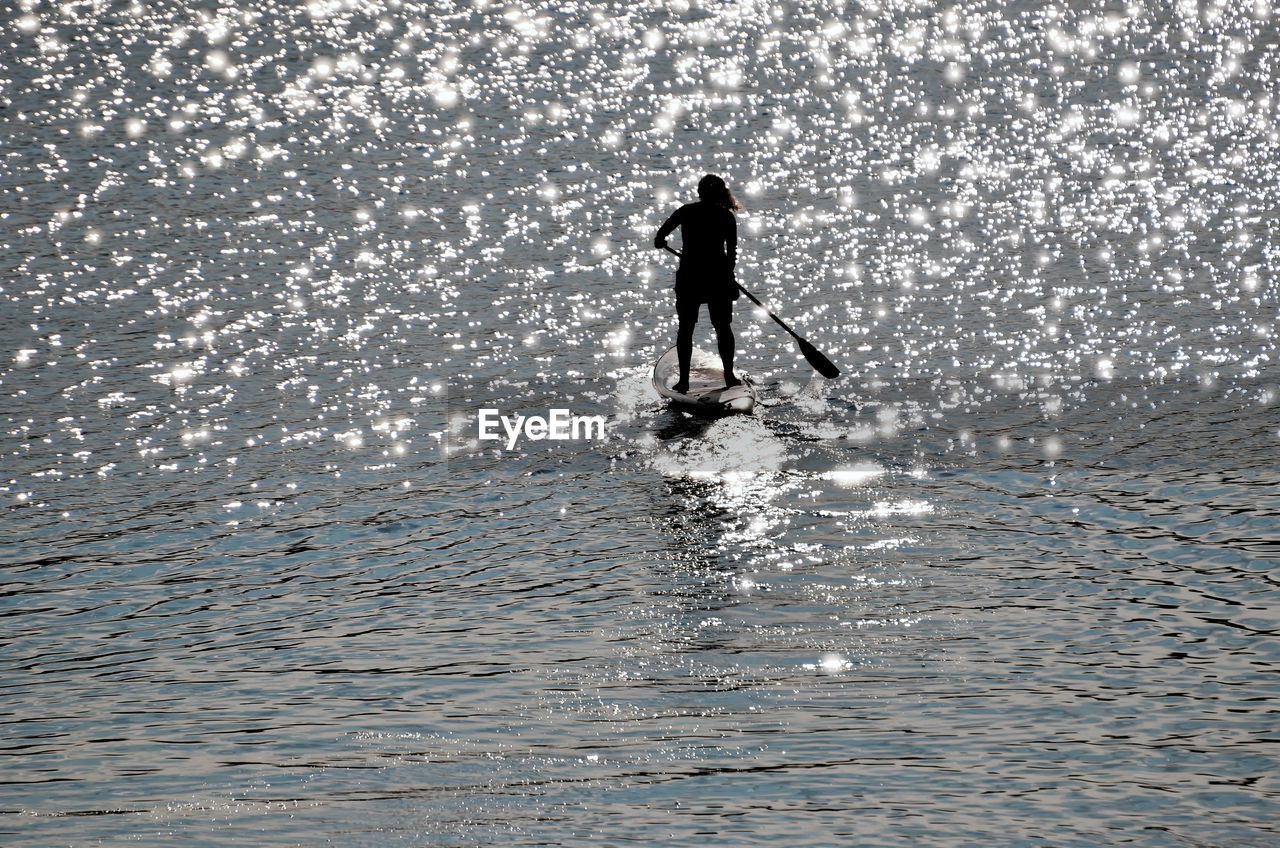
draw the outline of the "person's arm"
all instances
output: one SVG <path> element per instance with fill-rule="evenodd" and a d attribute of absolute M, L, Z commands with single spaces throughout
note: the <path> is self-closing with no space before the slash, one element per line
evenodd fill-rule
<path fill-rule="evenodd" d="M 683 211 L 683 206 L 674 212 L 660 227 L 654 239 L 654 247 L 657 249 L 665 249 L 667 246 L 666 237 L 672 233 L 680 223 L 681 212 Z"/>
<path fill-rule="evenodd" d="M 729 223 L 726 236 L 726 253 L 729 260 L 729 268 L 731 272 L 736 266 L 737 242 L 737 222 L 735 217 L 732 212 L 727 212 Z"/>

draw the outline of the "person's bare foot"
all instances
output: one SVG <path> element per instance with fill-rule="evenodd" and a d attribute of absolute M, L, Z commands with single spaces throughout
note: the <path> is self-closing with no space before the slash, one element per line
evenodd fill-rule
<path fill-rule="evenodd" d="M 726 377 L 726 387 L 731 388 L 740 385 L 742 381 L 734 375 L 731 374 Z"/>
<path fill-rule="evenodd" d="M 681 394 L 686 394 L 689 388 L 689 384 L 687 380 L 680 380 L 671 386 L 672 391 Z"/>

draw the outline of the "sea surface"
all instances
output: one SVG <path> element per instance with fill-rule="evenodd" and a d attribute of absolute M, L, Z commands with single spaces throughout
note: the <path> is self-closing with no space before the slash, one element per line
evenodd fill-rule
<path fill-rule="evenodd" d="M 1280 87 L 1280 7 L 1267 0 L 1156 3 L 839 0 L 136 2 L 18 2 L 0 7 L 0 836 L 5 848 L 64 846 L 996 846 L 1261 848 L 1280 844 Z M 739 281 L 844 371 L 835 381 L 814 376 L 788 336 L 743 298 L 735 309 L 740 366 L 761 388 L 756 415 L 701 419 L 660 403 L 648 372 L 674 338 L 673 257 L 652 249 L 653 231 L 707 173 L 723 174 L 741 199 Z M 604 427 L 566 439 L 480 439 L 482 411 L 507 417 L 602 416 Z"/>

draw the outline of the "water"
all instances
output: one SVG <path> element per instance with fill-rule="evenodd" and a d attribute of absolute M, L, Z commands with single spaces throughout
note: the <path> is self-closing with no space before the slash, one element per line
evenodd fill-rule
<path fill-rule="evenodd" d="M 0 54 L 0 275 L 3 544 L 0 839 L 6 846 L 95 845 L 1024 845 L 1263 846 L 1277 842 L 1276 559 L 1280 552 L 1280 372 L 1276 365 L 1280 38 L 1272 5 L 701 3 L 317 3 L 295 4 L 25 3 L 6 9 Z M 823 383 L 766 318 L 737 307 L 742 367 L 766 389 L 759 416 L 700 422 L 662 406 L 647 385 L 649 365 L 674 337 L 670 258 L 649 248 L 653 230 L 706 171 L 724 173 L 743 198 L 741 279 L 847 372 Z M 607 415 L 605 440 L 478 442 L 477 413 L 490 406 L 510 415 Z"/>

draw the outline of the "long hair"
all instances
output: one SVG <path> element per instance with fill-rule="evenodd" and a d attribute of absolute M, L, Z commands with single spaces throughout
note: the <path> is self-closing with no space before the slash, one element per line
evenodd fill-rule
<path fill-rule="evenodd" d="M 743 208 L 734 196 L 725 181 L 717 175 L 708 174 L 701 179 L 697 187 L 697 194 L 701 200 L 723 206 L 732 211 L 739 211 Z"/>

